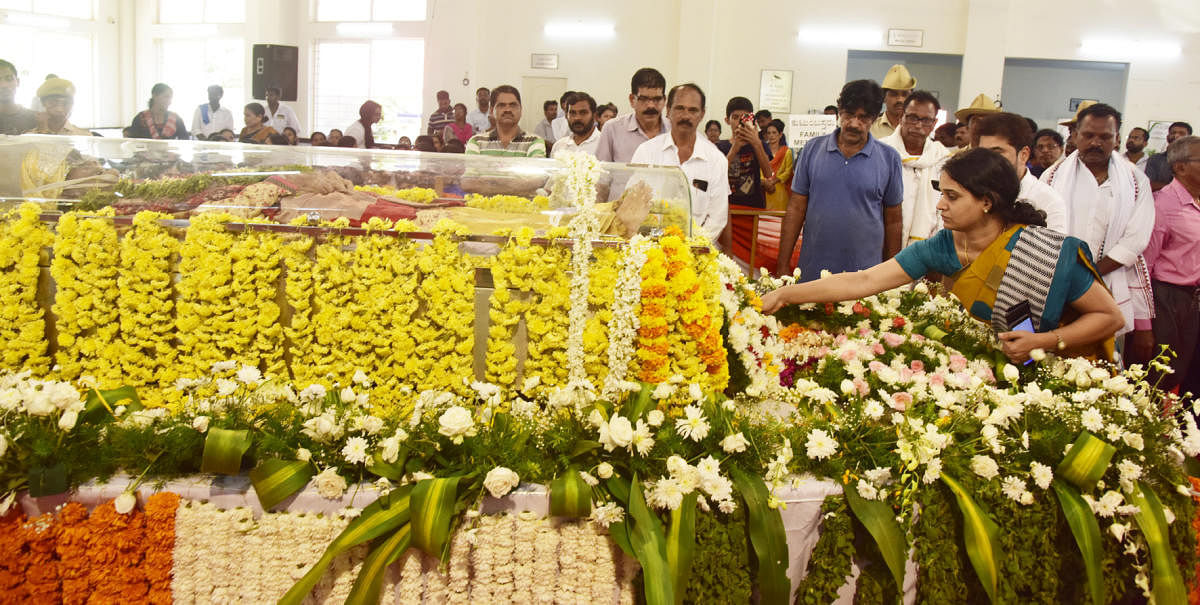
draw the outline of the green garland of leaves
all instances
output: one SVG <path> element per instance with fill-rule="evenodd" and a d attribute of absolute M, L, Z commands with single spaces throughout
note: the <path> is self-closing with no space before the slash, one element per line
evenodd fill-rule
<path fill-rule="evenodd" d="M 690 577 L 684 602 L 696 605 L 734 603 L 750 603 L 753 586 L 744 507 L 739 506 L 733 513 L 727 515 L 715 512 L 709 513 L 699 512 L 696 517 L 696 542 Z"/>
<path fill-rule="evenodd" d="M 912 527 L 914 558 L 920 573 L 916 589 L 918 603 L 947 603 L 986 602 L 987 598 L 973 571 L 962 548 L 962 523 L 961 516 L 948 489 L 939 483 L 917 491 L 916 499 L 920 507 L 919 517 Z"/>
<path fill-rule="evenodd" d="M 795 603 L 799 605 L 821 605 L 833 602 L 836 598 L 838 589 L 843 586 L 851 572 L 851 565 L 856 553 L 854 523 L 844 496 L 839 494 L 826 497 L 821 509 L 822 518 L 819 538 L 810 556 L 806 575 L 797 588 Z"/>

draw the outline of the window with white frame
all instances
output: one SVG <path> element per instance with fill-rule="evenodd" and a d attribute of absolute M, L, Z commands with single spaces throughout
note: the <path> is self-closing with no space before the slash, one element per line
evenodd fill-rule
<path fill-rule="evenodd" d="M 373 127 L 373 136 L 377 143 L 395 143 L 401 135 L 414 138 L 421 133 L 424 44 L 423 39 L 390 39 L 392 40 L 320 41 L 316 42 L 314 117 L 315 129 L 324 132 L 334 128 L 343 130 L 359 118 L 359 108 L 367 100 L 373 100 L 383 105 L 383 119 Z"/>
<path fill-rule="evenodd" d="M 246 0 L 158 0 L 158 22 L 162 24 L 245 23 L 246 13 Z"/>
<path fill-rule="evenodd" d="M 197 106 L 208 102 L 207 91 L 208 87 L 215 84 L 223 87 L 224 93 L 221 105 L 230 109 L 236 124 L 242 123 L 242 105 L 247 102 L 248 96 L 245 86 L 245 44 L 243 38 L 158 39 L 158 50 L 157 81 L 166 83 L 173 88 L 173 100 L 171 110 L 183 118 L 188 129 L 192 129 L 192 119 Z"/>
<path fill-rule="evenodd" d="M 89 20 L 93 19 L 93 0 L 0 0 L 0 9 L 21 11 L 39 14 Z"/>
<path fill-rule="evenodd" d="M 93 128 L 101 125 L 96 123 L 96 95 L 93 68 L 95 52 L 95 42 L 92 34 L 66 31 L 53 31 L 35 28 L 0 25 L 0 56 L 16 65 L 21 83 L 15 102 L 36 108 L 41 104 L 34 102 L 37 90 L 46 77 L 52 74 L 71 81 L 76 89 L 70 123 L 83 128 Z"/>
<path fill-rule="evenodd" d="M 316 0 L 316 21 L 323 22 L 413 21 L 422 21 L 426 19 L 426 0 Z"/>

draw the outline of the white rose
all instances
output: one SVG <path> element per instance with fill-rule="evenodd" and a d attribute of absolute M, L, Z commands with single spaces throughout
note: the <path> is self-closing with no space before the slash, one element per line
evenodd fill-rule
<path fill-rule="evenodd" d="M 661 411 L 656 409 L 650 411 L 647 415 L 647 421 L 649 425 L 657 427 L 661 425 L 665 419 L 665 414 Z"/>
<path fill-rule="evenodd" d="M 1039 362 L 1043 361 L 1046 357 L 1046 353 L 1044 349 L 1040 348 L 1035 348 L 1030 351 L 1030 356 L 1035 362 Z"/>
<path fill-rule="evenodd" d="M 131 492 L 126 491 L 119 495 L 114 501 L 114 506 L 118 514 L 127 514 L 132 511 L 136 504 L 137 500 L 136 496 Z"/>
<path fill-rule="evenodd" d="M 605 443 L 606 447 L 609 451 L 616 447 L 626 447 L 631 443 L 634 435 L 634 430 L 630 420 L 618 415 L 613 417 L 609 423 L 602 425 L 600 430 L 601 436 L 601 441 Z"/>
<path fill-rule="evenodd" d="M 1019 370 L 1011 364 L 1007 363 L 1003 365 L 1002 374 L 1006 380 L 1011 383 L 1016 383 L 1020 377 Z"/>
<path fill-rule="evenodd" d="M 499 498 L 507 494 L 519 484 L 519 476 L 513 471 L 505 467 L 495 467 L 485 476 L 484 486 L 494 498 Z"/>
<path fill-rule="evenodd" d="M 603 479 L 609 479 L 613 474 L 614 470 L 611 464 L 606 462 L 602 462 L 596 467 L 596 472 L 599 477 Z M 0 455 L 2 455 L 2 449 L 0 449 Z"/>
<path fill-rule="evenodd" d="M 196 430 L 201 433 L 207 432 L 209 425 L 210 417 L 201 415 L 203 416 L 196 416 L 193 420 L 191 426 Z"/>
<path fill-rule="evenodd" d="M 63 412 L 58 421 L 58 427 L 63 431 L 69 431 L 73 429 L 78 419 L 78 412 L 71 410 Z"/>
<path fill-rule="evenodd" d="M 604 421 L 603 416 L 598 409 L 593 409 L 590 413 L 588 417 L 588 422 L 594 427 L 599 427 Z"/>
<path fill-rule="evenodd" d="M 851 380 L 847 379 L 843 379 L 840 384 L 840 390 L 842 394 L 848 396 L 853 394 L 857 392 L 857 388 Z"/>
<path fill-rule="evenodd" d="M 0 459 L 4 456 L 8 446 L 8 440 L 5 434 L 0 433 Z"/>
<path fill-rule="evenodd" d="M 991 457 L 985 456 L 977 455 L 972 457 L 970 464 L 971 470 L 984 479 L 990 480 L 998 476 L 999 472 L 998 465 Z"/>
<path fill-rule="evenodd" d="M 337 499 L 341 498 L 346 489 L 347 485 L 346 480 L 337 473 L 335 467 L 330 467 L 320 473 L 313 478 L 312 483 L 320 496 L 329 499 Z"/>
<path fill-rule="evenodd" d="M 356 396 L 354 391 L 351 387 L 347 386 L 341 390 L 339 394 L 340 400 L 344 403 L 352 403 L 356 402 Z"/>
<path fill-rule="evenodd" d="M 308 449 L 304 448 L 299 448 L 296 453 L 296 458 L 300 461 L 307 462 L 311 460 L 311 453 Z"/>
<path fill-rule="evenodd" d="M 475 435 L 474 423 L 471 412 L 460 406 L 452 406 L 439 417 L 439 434 L 447 437 L 457 444 L 461 444 L 464 437 Z"/>
<path fill-rule="evenodd" d="M 743 452 L 747 449 L 748 442 L 740 431 L 739 432 L 726 436 L 721 442 L 721 448 L 727 453 L 738 453 Z"/>
<path fill-rule="evenodd" d="M 35 392 L 30 396 L 26 397 L 24 401 L 24 406 L 27 413 L 36 416 L 44 416 L 48 415 L 55 410 L 53 403 L 44 393 Z"/>

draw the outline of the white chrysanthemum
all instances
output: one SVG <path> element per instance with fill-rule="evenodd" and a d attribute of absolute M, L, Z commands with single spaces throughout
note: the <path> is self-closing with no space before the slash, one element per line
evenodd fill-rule
<path fill-rule="evenodd" d="M 878 467 L 865 471 L 863 474 L 865 478 L 873 484 L 881 486 L 890 483 L 892 480 L 892 470 L 887 467 Z"/>
<path fill-rule="evenodd" d="M 215 382 L 217 389 L 217 394 L 220 396 L 228 396 L 236 392 L 239 387 L 238 383 L 236 381 L 222 378 L 218 378 Z"/>
<path fill-rule="evenodd" d="M 670 398 L 675 392 L 677 390 L 676 386 L 668 382 L 664 382 L 657 385 L 652 393 L 652 397 L 655 399 L 661 400 Z"/>
<path fill-rule="evenodd" d="M 611 524 L 623 521 L 624 517 L 624 509 L 612 502 L 608 502 L 594 507 L 593 506 L 590 518 L 592 521 L 603 527 L 608 528 Z"/>
<path fill-rule="evenodd" d="M 1103 430 L 1104 426 L 1103 418 L 1100 412 L 1094 407 L 1090 407 L 1082 413 L 1080 417 L 1080 421 L 1083 427 L 1089 431 L 1094 432 L 1099 432 Z"/>
<path fill-rule="evenodd" d="M 1015 476 L 1010 475 L 1003 478 L 1001 488 L 1002 493 L 1013 501 L 1020 502 L 1026 486 L 1023 480 Z"/>
<path fill-rule="evenodd" d="M 1053 470 L 1048 466 L 1035 461 L 1031 463 L 1030 472 L 1032 478 L 1035 484 L 1040 488 L 1044 490 L 1049 488 L 1053 479 Z"/>
<path fill-rule="evenodd" d="M 650 426 L 657 427 L 661 425 L 665 420 L 665 414 L 661 410 L 653 409 L 647 415 L 647 422 Z"/>
<path fill-rule="evenodd" d="M 637 422 L 637 427 L 630 440 L 631 450 L 635 451 L 640 455 L 645 456 L 650 452 L 656 442 L 651 435 L 650 427 L 641 418 Z"/>
<path fill-rule="evenodd" d="M 677 510 L 682 503 L 683 498 L 685 494 L 677 480 L 667 477 L 656 481 L 647 496 L 648 501 L 654 508 L 669 510 Z"/>
<path fill-rule="evenodd" d="M 373 435 L 381 431 L 384 425 L 384 421 L 380 418 L 372 415 L 358 416 L 355 422 L 356 430 L 360 430 L 368 434 Z"/>
<path fill-rule="evenodd" d="M 1127 490 L 1131 490 L 1134 482 L 1138 480 L 1142 475 L 1143 470 L 1141 466 L 1128 459 L 1124 459 L 1116 465 L 1119 473 L 1119 480 L 1123 488 Z"/>
<path fill-rule="evenodd" d="M 341 452 L 344 459 L 351 464 L 362 464 L 366 462 L 368 458 L 367 450 L 368 446 L 368 442 L 365 438 L 356 436 L 348 438 Z"/>
<path fill-rule="evenodd" d="M 307 387 L 300 392 L 299 395 L 300 400 L 308 402 L 324 399 L 327 392 L 325 386 L 318 384 L 314 384 Z"/>
<path fill-rule="evenodd" d="M 999 473 L 998 465 L 990 456 L 977 455 L 972 457 L 970 464 L 971 470 L 979 476 L 985 479 L 990 480 L 996 477 Z"/>
<path fill-rule="evenodd" d="M 879 401 L 872 399 L 865 404 L 863 408 L 863 414 L 869 418 L 877 420 L 881 418 L 885 412 L 885 408 Z"/>
<path fill-rule="evenodd" d="M 1089 502 L 1094 512 L 1098 515 L 1106 518 L 1111 517 L 1116 513 L 1118 508 L 1123 503 L 1123 497 L 1121 493 L 1111 490 L 1104 493 L 1098 501 L 1093 502 Z"/>
<path fill-rule="evenodd" d="M 245 384 L 252 385 L 256 385 L 262 381 L 262 372 L 256 367 L 247 365 L 243 365 L 236 373 L 236 379 Z"/>
<path fill-rule="evenodd" d="M 747 451 L 748 442 L 741 432 L 726 436 L 721 442 L 721 446 L 724 452 L 732 454 Z"/>
<path fill-rule="evenodd" d="M 830 457 L 836 452 L 838 445 L 836 441 L 823 429 L 814 429 L 809 434 L 806 444 L 806 454 L 809 458 L 818 460 Z"/>
<path fill-rule="evenodd" d="M 867 500 L 876 500 L 879 496 L 879 490 L 869 482 L 863 479 L 859 479 L 856 490 L 861 497 Z"/>
<path fill-rule="evenodd" d="M 676 420 L 676 430 L 679 435 L 685 438 L 695 441 L 701 441 L 707 436 L 711 426 L 705 418 L 701 409 L 697 406 L 689 405 L 684 408 L 685 417 Z"/>
<path fill-rule="evenodd" d="M 339 475 L 334 467 L 330 467 L 315 476 L 312 481 L 312 484 L 320 496 L 329 499 L 340 499 L 344 493 L 347 487 L 347 483 L 345 479 Z"/>
<path fill-rule="evenodd" d="M 484 482 L 484 486 L 493 497 L 499 498 L 507 494 L 519 484 L 519 477 L 517 473 L 505 467 L 500 466 L 494 468 L 487 473 Z"/>

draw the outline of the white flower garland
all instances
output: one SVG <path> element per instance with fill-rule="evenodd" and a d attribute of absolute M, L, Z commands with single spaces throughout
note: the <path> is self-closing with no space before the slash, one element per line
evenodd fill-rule
<path fill-rule="evenodd" d="M 612 305 L 612 321 L 609 327 L 608 371 L 603 388 L 602 396 L 606 398 L 616 397 L 623 391 L 630 364 L 636 352 L 636 337 L 640 324 L 636 309 L 641 299 L 641 270 L 646 260 L 646 251 L 653 242 L 641 235 L 635 235 L 629 243 L 628 251 L 623 260 L 615 287 L 616 291 Z"/>
<path fill-rule="evenodd" d="M 567 342 L 568 384 L 577 388 L 587 383 L 584 346 L 584 331 L 587 326 L 589 273 L 592 253 L 592 240 L 598 236 L 599 221 L 595 211 L 596 184 L 603 171 L 596 157 L 582 152 L 562 154 L 557 160 L 566 170 L 565 185 L 579 214 L 570 222 L 570 232 L 573 243 L 572 256 L 572 275 L 570 285 L 569 329 Z"/>

